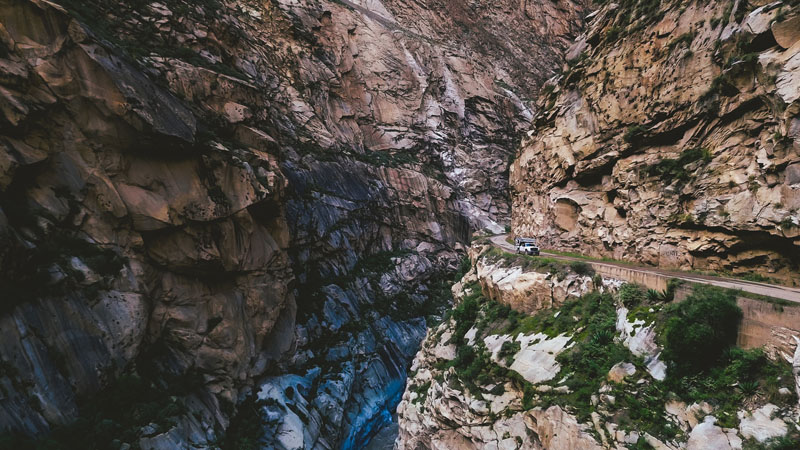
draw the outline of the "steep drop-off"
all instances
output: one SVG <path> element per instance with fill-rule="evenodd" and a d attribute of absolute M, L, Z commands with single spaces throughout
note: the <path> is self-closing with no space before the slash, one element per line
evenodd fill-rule
<path fill-rule="evenodd" d="M 800 20 L 797 2 L 737 1 L 669 2 L 630 1 L 605 4 L 588 19 L 587 30 L 568 52 L 564 73 L 545 86 L 541 109 L 511 168 L 514 233 L 538 236 L 546 247 L 667 267 L 757 274 L 796 283 L 800 262 L 800 122 L 798 93 L 800 89 Z"/>
<path fill-rule="evenodd" d="M 425 317 L 448 301 L 447 273 L 454 269 L 473 228 L 502 229 L 509 213 L 505 167 L 534 112 L 530 101 L 560 62 L 561 55 L 581 26 L 582 5 L 570 2 L 501 2 L 255 1 L 149 2 L 0 0 L 0 366 L 0 429 L 40 437 L 55 427 L 73 445 L 131 444 L 149 448 L 204 447 L 221 442 L 234 416 L 236 438 L 251 438 L 241 402 L 257 393 L 256 420 L 265 448 L 348 448 L 361 446 L 390 415 L 403 390 L 406 368 L 425 332 Z"/>

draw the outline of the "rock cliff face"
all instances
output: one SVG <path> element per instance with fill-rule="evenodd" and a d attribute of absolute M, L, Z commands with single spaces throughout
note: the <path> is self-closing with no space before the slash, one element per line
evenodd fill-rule
<path fill-rule="evenodd" d="M 528 128 L 534 112 L 531 102 L 581 25 L 582 3 L 562 2 L 241 1 L 151 2 L 0 0 L 0 292 L 0 428 L 36 436 L 75 420 L 101 389 L 116 385 L 118 376 L 136 377 L 168 403 L 154 403 L 168 420 L 136 415 L 131 425 L 115 417 L 110 423 L 133 430 L 118 435 L 148 448 L 202 447 L 221 438 L 244 398 L 257 392 L 266 422 L 263 445 L 268 448 L 327 448 L 360 446 L 386 420 L 402 392 L 406 368 L 426 330 L 424 316 L 434 312 L 446 271 L 454 269 L 472 228 L 501 229 L 509 213 L 505 171 L 520 131 Z"/>
<path fill-rule="evenodd" d="M 800 40 L 797 2 L 737 1 L 688 2 L 632 2 L 606 3 L 588 19 L 587 30 L 568 52 L 565 70 L 546 87 L 541 109 L 511 168 L 514 233 L 539 236 L 544 246 L 662 266 L 746 273 L 752 272 L 797 283 L 800 239 L 800 117 L 798 111 Z"/>

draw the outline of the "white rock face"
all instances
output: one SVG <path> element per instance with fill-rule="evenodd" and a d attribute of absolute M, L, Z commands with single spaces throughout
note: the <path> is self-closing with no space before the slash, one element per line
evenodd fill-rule
<path fill-rule="evenodd" d="M 712 406 L 706 402 L 694 403 L 688 406 L 683 402 L 673 400 L 666 403 L 665 409 L 668 414 L 673 415 L 683 430 L 687 430 L 692 429 L 700 423 L 698 418 L 711 413 L 713 410 Z"/>
<path fill-rule="evenodd" d="M 787 260 L 785 250 L 798 249 L 798 229 L 785 233 L 779 224 L 796 214 L 798 190 L 783 183 L 785 168 L 798 161 L 797 105 L 800 100 L 800 55 L 796 43 L 800 36 L 800 19 L 787 11 L 787 3 L 764 1 L 734 3 L 735 15 L 742 18 L 723 27 L 712 24 L 708 17 L 728 16 L 733 3 L 714 1 L 669 6 L 661 2 L 662 20 L 638 22 L 645 30 L 634 36 L 603 42 L 604 34 L 614 26 L 628 26 L 618 21 L 622 2 L 606 2 L 578 42 L 602 42 L 586 49 L 563 77 L 553 80 L 553 94 L 537 117 L 536 126 L 523 141 L 509 172 L 513 203 L 512 224 L 514 234 L 536 237 L 544 247 L 671 267 L 750 270 L 795 281 L 797 268 Z M 730 86 L 730 93 L 714 96 L 720 103 L 709 121 L 725 116 L 729 118 L 709 127 L 696 127 L 694 120 L 705 114 L 704 101 L 717 84 L 721 69 L 714 61 L 721 57 L 735 62 L 725 75 L 749 71 Z M 711 149 L 705 160 L 685 167 L 689 177 L 682 181 L 647 169 L 697 147 Z M 782 45 L 754 50 L 760 64 L 746 70 L 734 42 L 774 38 Z M 781 244 L 774 249 L 751 247 L 739 229 L 772 234 Z M 770 106 L 742 108 L 747 103 L 768 97 L 788 106 L 787 113 L 773 111 Z M 674 133 L 676 138 L 668 143 L 649 138 Z M 769 122 L 787 139 L 771 139 L 775 129 L 763 126 Z M 640 80 L 634 87 L 620 82 L 630 77 Z M 789 20 L 775 20 L 780 13 Z M 681 43 L 677 36 L 692 38 Z"/>
<path fill-rule="evenodd" d="M 570 273 L 560 280 L 555 275 L 548 272 L 538 272 L 514 265 L 503 259 L 490 260 L 486 258 L 480 258 L 476 264 L 477 275 L 484 292 L 489 298 L 509 306 L 518 311 L 530 314 L 558 305 L 569 299 L 581 297 L 594 289 L 592 277 Z"/>
<path fill-rule="evenodd" d="M 514 340 L 520 343 L 520 351 L 514 355 L 514 359 L 509 368 L 520 374 L 526 380 L 533 384 L 538 384 L 552 379 L 560 372 L 560 367 L 555 358 L 568 347 L 572 337 L 563 334 L 552 338 L 541 332 L 527 336 L 520 334 Z M 500 364 L 505 366 L 505 361 L 499 358 L 498 354 L 503 344 L 512 340 L 510 336 L 494 336 L 485 337 L 484 342 L 488 350 L 492 353 L 492 359 Z"/>
<path fill-rule="evenodd" d="M 452 332 L 446 330 L 442 335 L 436 346 L 433 349 L 434 356 L 440 359 L 447 360 L 451 360 L 455 358 L 457 349 L 456 349 L 455 345 L 449 343 L 452 336 Z"/>
<path fill-rule="evenodd" d="M 564 383 L 572 377 L 558 364 L 557 357 L 575 345 L 574 336 L 582 336 L 581 321 L 576 317 L 575 329 L 554 337 L 543 333 L 491 334 L 490 330 L 506 326 L 500 318 L 496 328 L 479 317 L 464 335 L 469 344 L 486 350 L 490 362 L 514 372 L 533 385 L 522 388 L 519 383 L 504 377 L 502 370 L 496 379 L 493 371 L 482 385 L 476 379 L 469 383 L 458 377 L 456 368 L 440 369 L 445 353 L 442 348 L 451 339 L 455 322 L 444 323 L 426 339 L 412 366 L 416 373 L 398 408 L 399 436 L 395 450 L 442 449 L 515 449 L 621 449 L 644 441 L 657 450 L 700 449 L 742 450 L 743 437 L 763 441 L 786 433 L 787 425 L 780 419 L 769 419 L 777 408 L 769 404 L 752 414 L 742 414 L 742 428 L 723 428 L 717 425 L 714 407 L 705 401 L 689 404 L 676 400 L 667 401 L 662 411 L 656 411 L 682 430 L 673 440 L 651 435 L 641 429 L 616 422 L 622 399 L 616 392 L 641 393 L 648 383 L 656 383 L 664 378 L 666 366 L 658 357 L 662 351 L 656 344 L 655 324 L 640 320 L 628 320 L 628 308 L 618 308 L 615 339 L 647 362 L 647 373 L 629 361 L 619 361 L 610 368 L 607 379 L 590 397 L 591 410 L 588 418 L 581 423 L 571 412 L 571 405 L 544 406 L 541 402 L 554 398 L 561 403 L 570 391 Z M 484 277 L 493 277 L 493 272 L 466 275 L 485 286 Z M 546 310 L 541 313 L 560 318 L 561 311 Z M 431 388 L 421 394 L 415 390 L 429 382 Z M 552 287 L 553 281 L 543 276 L 539 283 Z M 510 268 L 497 265 L 496 269 L 506 274 Z"/>
<path fill-rule="evenodd" d="M 783 436 L 788 432 L 787 424 L 782 420 L 778 418 L 772 418 L 773 414 L 779 409 L 776 405 L 771 404 L 767 404 L 752 413 L 741 411 L 738 414 L 740 421 L 739 429 L 742 436 L 746 438 L 752 438 L 762 443 L 772 438 Z"/>
<path fill-rule="evenodd" d="M 800 398 L 800 339 L 794 337 L 795 342 L 796 340 L 797 346 L 793 358 L 791 362 L 795 379 L 795 385 L 798 398 Z"/>
<path fill-rule="evenodd" d="M 705 418 L 704 422 L 696 426 L 691 433 L 687 445 L 687 450 L 733 450 L 728 435 L 719 427 L 715 425 L 716 418 L 710 415 Z"/>
<path fill-rule="evenodd" d="M 550 450 L 564 450 L 583 449 L 587 450 L 602 449 L 602 448 L 587 431 L 588 426 L 579 424 L 576 419 L 561 408 L 557 406 L 553 406 L 545 410 L 537 408 L 532 411 L 531 415 L 536 421 L 537 434 L 541 440 L 542 444 L 542 448 Z"/>
<path fill-rule="evenodd" d="M 624 345 L 629 348 L 634 355 L 644 357 L 648 372 L 656 380 L 663 381 L 666 377 L 666 364 L 658 358 L 661 353 L 661 349 L 655 342 L 656 337 L 655 324 L 650 324 L 645 326 L 645 322 L 639 319 L 629 322 L 627 316 L 629 312 L 627 308 L 623 307 L 618 310 L 616 329 L 621 333 L 621 338 Z"/>

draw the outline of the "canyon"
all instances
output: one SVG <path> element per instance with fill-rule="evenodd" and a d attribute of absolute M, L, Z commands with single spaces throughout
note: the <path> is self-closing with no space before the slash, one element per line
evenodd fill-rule
<path fill-rule="evenodd" d="M 507 166 L 521 132 L 529 127 L 539 86 L 555 73 L 564 51 L 580 30 L 584 5 L 570 2 L 492 2 L 266 1 L 147 2 L 6 0 L 0 1 L 0 274 L 0 428 L 17 436 L 81 436 L 85 446 L 206 447 L 232 443 L 252 401 L 264 410 L 264 448 L 359 448 L 389 419 L 402 393 L 408 365 L 426 332 L 426 317 L 441 313 L 449 301 L 449 275 L 458 266 L 473 229 L 503 230 L 508 221 Z M 108 443 L 98 426 L 108 421 L 117 441 Z M 140 399 L 121 395 L 125 390 L 140 390 Z M 81 430 L 79 418 L 98 423 Z"/>
<path fill-rule="evenodd" d="M 486 238 L 503 233 L 536 237 L 544 248 L 661 268 L 699 271 L 797 287 L 800 268 L 800 12 L 797 0 L 692 2 L 547 0 L 204 0 L 200 1 L 0 0 L 0 448 L 259 448 L 270 449 L 453 448 L 702 448 L 796 442 L 800 364 L 794 307 L 747 296 L 734 301 L 744 316 L 730 361 L 764 367 L 739 393 L 747 403 L 735 406 L 717 390 L 689 397 L 670 393 L 666 336 L 657 319 L 674 318 L 679 305 L 728 298 L 729 293 L 684 287 L 677 299 L 666 281 L 653 293 L 582 264 L 509 255 Z M 585 327 L 601 327 L 597 339 L 617 353 L 603 356 L 589 383 L 572 355 L 592 350 Z M 658 417 L 628 417 L 638 388 Z M 595 306 L 605 324 L 583 314 Z"/>

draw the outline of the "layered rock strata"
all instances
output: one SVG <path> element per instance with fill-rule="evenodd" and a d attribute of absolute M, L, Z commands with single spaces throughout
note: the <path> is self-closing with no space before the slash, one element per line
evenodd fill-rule
<path fill-rule="evenodd" d="M 427 315 L 446 271 L 454 269 L 472 228 L 502 229 L 508 214 L 505 173 L 510 153 L 533 115 L 531 102 L 581 25 L 582 4 L 490 2 L 464 5 L 447 2 L 254 1 L 146 2 L 6 0 L 0 2 L 0 285 L 3 294 L 0 334 L 0 428 L 35 436 L 76 420 L 83 405 L 122 374 L 139 376 L 183 411 L 176 419 L 136 424 L 129 444 L 150 448 L 203 447 L 220 441 L 244 398 L 259 396 L 266 422 L 263 445 L 269 448 L 360 447 L 388 417 L 402 391 L 406 368 L 424 334 Z"/>
<path fill-rule="evenodd" d="M 608 3 L 592 14 L 585 32 L 571 48 L 562 74 L 551 81 L 541 99 L 543 105 L 511 168 L 514 233 L 539 237 L 543 246 L 666 267 L 758 274 L 794 283 L 798 282 L 800 234 L 800 119 L 798 107 L 800 43 L 797 2 L 717 1 L 712 2 Z"/>

